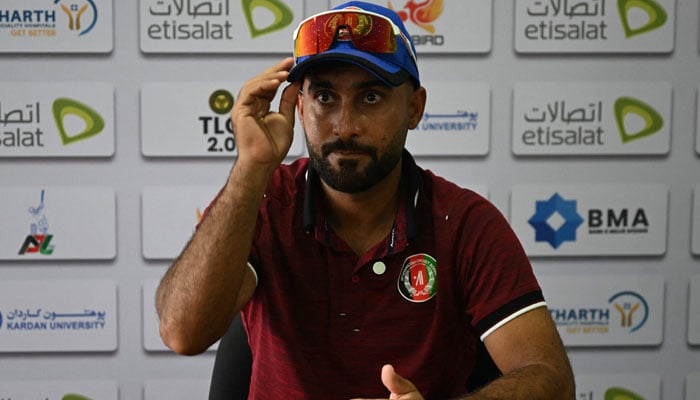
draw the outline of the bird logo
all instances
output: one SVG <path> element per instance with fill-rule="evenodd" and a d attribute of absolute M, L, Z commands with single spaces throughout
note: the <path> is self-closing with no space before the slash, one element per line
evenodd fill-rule
<path fill-rule="evenodd" d="M 444 7 L 444 0 L 429 0 L 421 2 L 417 2 L 413 0 L 408 0 L 401 10 L 394 10 L 390 0 L 387 7 L 397 12 L 402 21 L 410 20 L 412 23 L 429 32 L 435 35 L 435 28 L 432 23 L 439 18 L 443 11 Z"/>

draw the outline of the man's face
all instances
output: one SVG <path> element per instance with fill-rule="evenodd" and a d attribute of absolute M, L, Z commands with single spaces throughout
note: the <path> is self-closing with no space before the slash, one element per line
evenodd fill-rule
<path fill-rule="evenodd" d="M 345 63 L 322 64 L 305 77 L 298 103 L 299 116 L 306 134 L 307 145 L 311 161 L 323 181 L 336 190 L 349 193 L 356 193 L 365 191 L 385 178 L 398 164 L 401 158 L 408 129 L 414 128 L 420 119 L 425 99 L 424 89 L 414 90 L 412 83 L 408 82 L 398 87 L 387 86 L 363 68 Z"/>

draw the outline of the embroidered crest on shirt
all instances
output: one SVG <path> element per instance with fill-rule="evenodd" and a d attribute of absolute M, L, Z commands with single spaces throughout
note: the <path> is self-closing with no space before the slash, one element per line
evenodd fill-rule
<path fill-rule="evenodd" d="M 401 295 L 408 300 L 414 302 L 424 302 L 434 297 L 437 293 L 437 270 L 435 258 L 425 253 L 421 253 L 410 256 L 404 261 L 402 269 L 399 275 L 398 284 L 398 289 Z"/>

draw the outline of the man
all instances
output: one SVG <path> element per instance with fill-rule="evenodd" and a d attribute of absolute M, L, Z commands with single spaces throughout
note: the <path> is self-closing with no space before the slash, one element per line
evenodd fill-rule
<path fill-rule="evenodd" d="M 179 354 L 198 354 L 220 338 L 240 310 L 254 358 L 249 397 L 256 399 L 346 399 L 350 398 L 431 399 L 463 398 L 486 399 L 574 399 L 574 384 L 570 365 L 525 254 L 507 222 L 490 203 L 469 190 L 462 189 L 418 167 L 404 147 L 407 133 L 421 121 L 427 92 L 421 87 L 413 44 L 398 15 L 384 7 L 354 1 L 303 21 L 295 33 L 294 58 L 279 62 L 245 84 L 231 113 L 239 154 L 225 185 L 207 210 L 193 238 L 163 278 L 156 297 L 164 342 Z M 476 340 L 482 340 L 503 376 L 475 393 L 467 393 L 466 382 L 474 370 Z M 295 106 L 305 132 L 309 157 L 281 166 L 292 143 Z M 282 91 L 278 113 L 270 110 L 270 104 L 284 80 L 293 82 Z"/>

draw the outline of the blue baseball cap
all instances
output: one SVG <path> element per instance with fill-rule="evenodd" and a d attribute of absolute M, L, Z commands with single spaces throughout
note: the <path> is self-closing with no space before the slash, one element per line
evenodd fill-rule
<path fill-rule="evenodd" d="M 392 53 L 377 53 L 365 51 L 355 48 L 351 41 L 336 40 L 326 52 L 295 58 L 295 64 L 289 72 L 288 81 L 293 82 L 300 80 L 309 68 L 325 61 L 341 61 L 357 65 L 366 69 L 383 81 L 391 86 L 399 86 L 411 78 L 416 86 L 420 85 L 418 68 L 412 55 L 416 54 L 414 45 L 408 32 L 398 14 L 389 8 L 361 1 L 350 1 L 333 8 L 332 10 L 348 9 L 352 10 L 365 11 L 383 16 L 392 21 L 401 31 L 403 38 L 396 37 L 396 51 Z"/>

